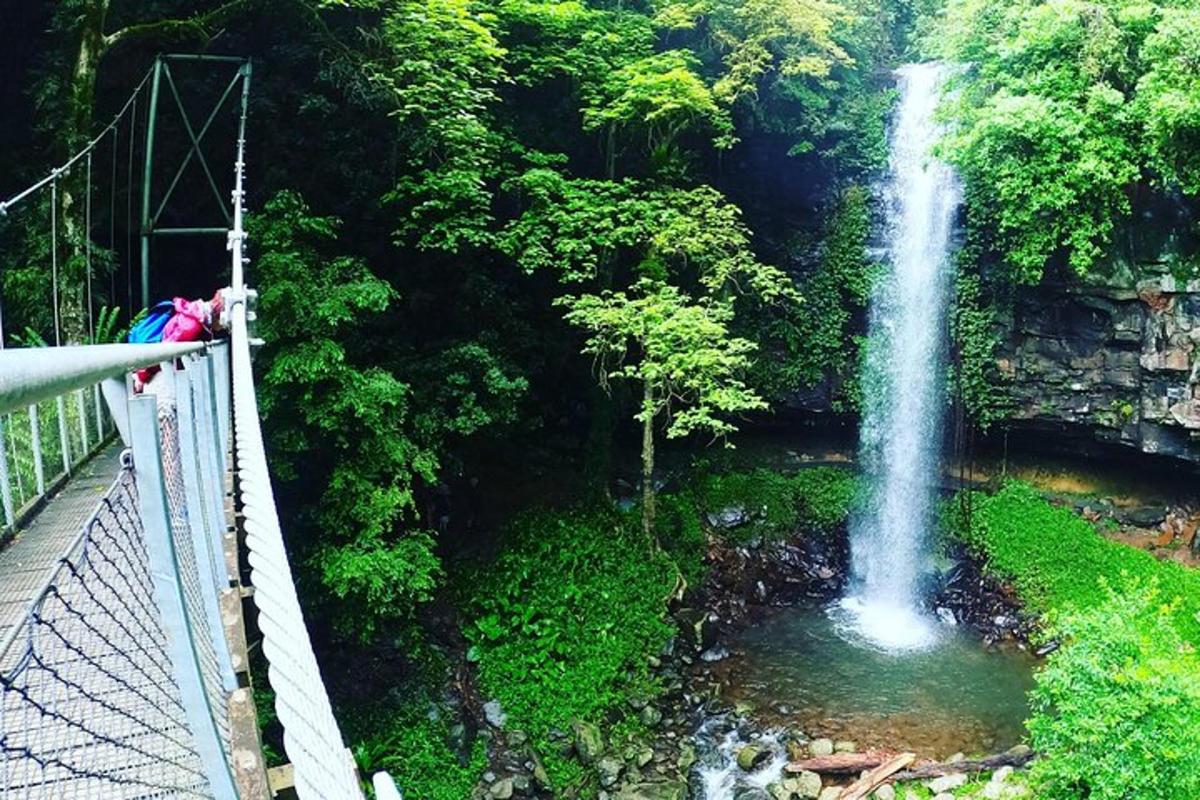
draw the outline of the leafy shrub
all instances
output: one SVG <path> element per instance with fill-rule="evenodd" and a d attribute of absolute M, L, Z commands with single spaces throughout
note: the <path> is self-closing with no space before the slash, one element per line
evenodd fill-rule
<path fill-rule="evenodd" d="M 1050 633 L 1066 642 L 1039 673 L 1032 697 L 1032 716 L 1028 723 L 1032 746 L 1045 756 L 1034 764 L 1032 775 L 1044 800 L 1123 800 L 1127 798 L 1188 799 L 1200 796 L 1200 680 L 1200 661 L 1193 647 L 1182 639 L 1175 624 L 1178 602 L 1162 604 L 1157 586 L 1126 582 L 1120 593 L 1104 585 L 1106 599 L 1102 605 L 1065 616 L 1051 626 Z"/>
<path fill-rule="evenodd" d="M 689 586 L 697 586 L 704 577 L 705 567 L 703 559 L 705 538 L 695 497 L 691 491 L 662 495 L 657 498 L 657 509 L 656 524 L 658 541 L 665 551 L 675 562 Z"/>
<path fill-rule="evenodd" d="M 527 732 L 556 789 L 581 784 L 585 775 L 579 764 L 565 756 L 556 732 L 567 732 L 573 719 L 616 723 L 629 708 L 626 701 L 633 696 L 649 697 L 659 691 L 647 660 L 661 649 L 674 629 L 664 620 L 664 602 L 675 584 L 676 569 L 666 555 L 647 558 L 645 539 L 635 518 L 607 508 L 531 512 L 517 519 L 506 532 L 506 547 L 494 562 L 464 577 L 464 587 L 470 590 L 468 613 L 474 620 L 465 629 L 479 663 L 479 683 L 486 696 L 498 699 L 509 719 L 508 726 Z"/>

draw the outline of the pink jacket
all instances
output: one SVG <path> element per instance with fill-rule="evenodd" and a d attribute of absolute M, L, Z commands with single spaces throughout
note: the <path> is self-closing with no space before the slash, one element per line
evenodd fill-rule
<path fill-rule="evenodd" d="M 200 299 L 190 301 L 181 297 L 173 297 L 174 313 L 163 329 L 162 342 L 187 342 L 200 340 L 206 338 L 211 334 L 212 322 L 212 302 Z M 157 365 L 139 370 L 135 373 L 138 384 L 144 385 L 158 370 Z"/>

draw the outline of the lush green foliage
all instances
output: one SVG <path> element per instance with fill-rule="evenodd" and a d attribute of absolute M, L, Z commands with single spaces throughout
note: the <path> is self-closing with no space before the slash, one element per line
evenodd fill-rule
<path fill-rule="evenodd" d="M 430 800 L 461 800 L 469 796 L 476 782 L 486 767 L 486 744 L 482 738 L 475 738 L 466 754 L 458 752 L 446 709 L 420 697 L 393 708 L 386 704 L 373 710 L 352 716 L 346 732 L 355 742 L 351 749 L 361 775 L 368 776 L 380 770 L 387 771 L 404 789 L 405 795 Z"/>
<path fill-rule="evenodd" d="M 985 298 L 979 277 L 973 273 L 960 271 L 955 280 L 955 292 L 950 314 L 950 331 L 955 346 L 949 381 L 949 393 L 962 403 L 964 412 L 981 430 L 986 431 L 995 423 L 1003 420 L 1009 407 L 1009 399 L 1004 385 L 1005 379 L 998 367 L 996 359 L 1000 343 L 997 331 L 996 307 Z"/>
<path fill-rule="evenodd" d="M 755 537 L 778 538 L 790 535 L 802 526 L 829 533 L 845 522 L 858 491 L 857 480 L 851 470 L 838 467 L 823 466 L 804 469 L 790 476 L 763 468 L 748 472 L 715 473 L 701 476 L 696 487 L 697 502 L 704 511 L 717 512 L 730 507 L 744 508 L 751 517 L 750 524 L 733 530 L 730 534 L 740 538 Z"/>
<path fill-rule="evenodd" d="M 1165 602 L 1156 585 L 1121 580 L 1118 584 L 1103 584 L 1104 599 L 1099 605 L 1083 608 L 1057 619 L 1047 632 L 1066 643 L 1038 674 L 1029 726 L 1032 747 L 1045 756 L 1033 765 L 1032 778 L 1038 787 L 1038 796 L 1047 800 L 1121 800 L 1138 797 L 1184 800 L 1200 794 L 1200 754 L 1193 745 L 1200 734 L 1200 661 L 1193 641 L 1185 640 L 1178 627 L 1179 600 Z"/>
<path fill-rule="evenodd" d="M 995 0 L 950 0 L 938 38 L 944 56 L 967 65 L 950 112 L 958 127 L 945 148 L 964 175 L 974 232 L 1017 282 L 1037 283 L 1048 264 L 1064 263 L 1077 273 L 1087 273 L 1109 251 L 1118 224 L 1129 218 L 1134 186 L 1146 183 L 1195 195 L 1198 190 L 1194 144 L 1200 133 L 1200 85 L 1195 76 L 1196 37 L 1183 32 L 1195 30 L 1196 11 L 1169 3 L 1069 0 L 1002 2 Z"/>
<path fill-rule="evenodd" d="M 636 285 L 633 298 L 620 292 L 566 299 L 568 321 L 590 331 L 583 351 L 596 357 L 602 368 L 601 379 L 621 378 L 642 383 L 644 399 L 634 419 L 651 426 L 660 415 L 668 415 L 667 438 L 678 438 L 700 430 L 721 436 L 734 430 L 726 415 L 766 407 L 765 403 L 743 384 L 738 375 L 745 370 L 754 347 L 750 341 L 730 336 L 726 325 L 733 311 L 722 303 L 692 302 L 672 286 L 645 280 Z"/>
<path fill-rule="evenodd" d="M 385 369 L 368 365 L 359 350 L 365 316 L 384 311 L 395 293 L 357 260 L 324 255 L 335 238 L 336 220 L 313 216 L 298 196 L 283 192 L 270 202 L 252 226 L 264 252 L 257 266 L 263 282 L 260 329 L 266 341 L 260 403 L 269 425 L 275 469 L 285 480 L 324 485 L 317 518 L 325 534 L 315 558 L 324 582 L 337 597 L 351 600 L 361 631 L 373 630 L 374 620 L 407 615 L 413 604 L 428 598 L 440 571 L 430 534 L 418 530 L 396 537 L 396 524 L 414 509 L 413 483 L 420 478 L 432 480 L 436 461 L 415 443 L 405 426 L 410 390 Z M 315 468 L 314 450 L 323 453 L 325 469 Z"/>
<path fill-rule="evenodd" d="M 1165 603 L 1179 598 L 1179 604 L 1172 607 L 1172 617 L 1187 640 L 1200 643 L 1200 574 L 1171 561 L 1159 561 L 1149 553 L 1100 537 L 1093 525 L 1066 508 L 1050 504 L 1030 485 L 1014 480 L 992 495 L 976 493 L 972 499 L 970 525 L 958 530 L 961 537 L 985 556 L 990 570 L 1012 581 L 1024 601 L 1037 613 L 1067 613 L 1101 605 L 1109 595 L 1101 580 L 1112 586 L 1123 586 L 1126 577 L 1142 585 L 1156 584 Z"/>
<path fill-rule="evenodd" d="M 877 267 L 868 257 L 867 248 L 871 222 L 868 191 L 860 186 L 851 186 L 840 195 L 824 232 L 816 267 L 802 279 L 799 289 L 802 301 L 776 312 L 756 315 L 752 324 L 770 358 L 760 359 L 753 374 L 754 385 L 770 397 L 802 387 L 810 387 L 825 379 L 833 380 L 836 388 L 835 405 L 855 404 L 859 355 L 859 324 L 868 301 Z"/>
<path fill-rule="evenodd" d="M 1010 482 L 994 495 L 974 494 L 969 526 L 958 522 L 958 535 L 986 557 L 989 570 L 1012 582 L 1030 609 L 1041 614 L 1047 623 L 1044 635 L 1063 644 L 1038 674 L 1029 726 L 1032 746 L 1045 755 L 1032 769 L 1040 797 L 1056 800 L 1145 797 L 1188 798 L 1200 791 L 1200 764 L 1193 743 L 1200 730 L 1200 662 L 1195 649 L 1200 640 L 1200 573 L 1102 537 L 1092 525 L 1066 508 L 1052 505 L 1027 484 Z"/>
<path fill-rule="evenodd" d="M 674 630 L 664 619 L 665 601 L 674 586 L 675 567 L 664 554 L 648 559 L 634 517 L 606 509 L 578 509 L 563 513 L 543 511 L 525 514 L 509 525 L 504 549 L 493 563 L 482 564 L 463 579 L 469 623 L 465 629 L 478 662 L 480 687 L 499 702 L 509 718 L 508 727 L 526 732 L 559 792 L 586 779 L 580 765 L 564 756 L 552 733 L 569 731 L 571 721 L 616 722 L 629 710 L 629 696 L 650 697 L 656 689 L 647 658 L 658 652 Z"/>

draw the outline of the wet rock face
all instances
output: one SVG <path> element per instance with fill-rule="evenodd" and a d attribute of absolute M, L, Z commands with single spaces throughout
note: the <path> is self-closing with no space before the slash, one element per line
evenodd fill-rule
<path fill-rule="evenodd" d="M 1113 286 L 1045 285 L 1020 291 L 1015 299 L 1011 316 L 1002 321 L 1002 349 L 997 363 L 1007 379 L 1014 406 L 1010 415 L 1017 428 L 1063 431 L 1097 441 L 1125 446 L 1200 463 L 1200 281 L 1180 282 L 1169 274 Z"/>
<path fill-rule="evenodd" d="M 954 566 L 940 578 L 929 600 L 930 609 L 945 623 L 967 625 L 976 630 L 986 644 L 1009 639 L 1027 642 L 1036 629 L 1036 621 L 1024 614 L 1017 599 L 1008 589 L 993 578 L 985 574 L 980 563 L 974 559 L 962 548 L 958 547 L 953 554 Z"/>

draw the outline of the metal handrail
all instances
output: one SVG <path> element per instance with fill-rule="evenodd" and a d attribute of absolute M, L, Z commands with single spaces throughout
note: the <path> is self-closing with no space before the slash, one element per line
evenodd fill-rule
<path fill-rule="evenodd" d="M 96 384 L 104 379 L 202 351 L 206 345 L 200 342 L 186 343 L 122 344 L 86 345 L 47 348 L 3 349 L 0 353 L 0 414 L 20 409 L 32 404 Z"/>

